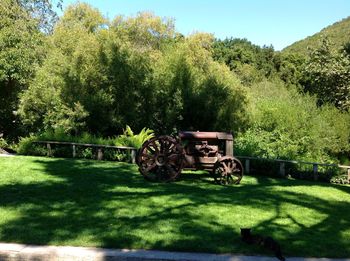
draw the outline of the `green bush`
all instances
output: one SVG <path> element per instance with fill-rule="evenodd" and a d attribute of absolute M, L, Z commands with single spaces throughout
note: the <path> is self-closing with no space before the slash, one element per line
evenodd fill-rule
<path fill-rule="evenodd" d="M 78 136 L 67 135 L 63 130 L 58 129 L 54 131 L 46 131 L 38 135 L 32 135 L 28 137 L 21 138 L 16 148 L 19 154 L 26 155 L 35 155 L 42 156 L 47 155 L 47 149 L 45 144 L 34 143 L 37 141 L 49 141 L 70 142 L 88 144 L 90 144 L 120 146 L 124 146 L 140 148 L 143 143 L 154 136 L 154 132 L 147 128 L 143 128 L 140 133 L 134 134 L 130 127 L 127 125 L 123 134 L 113 138 L 104 138 L 95 136 L 88 133 L 84 133 Z M 103 148 L 103 160 L 131 161 L 131 155 L 130 151 L 126 151 L 110 148 Z M 57 157 L 72 157 L 72 147 L 68 145 L 58 145 L 52 144 L 51 146 L 52 156 Z M 97 149 L 88 147 L 76 146 L 76 157 L 80 158 L 93 159 L 97 159 Z"/>
<path fill-rule="evenodd" d="M 6 140 L 1 137 L 0 138 L 0 148 L 7 148 L 8 146 L 8 142 L 7 144 Z"/>
<path fill-rule="evenodd" d="M 139 134 L 134 134 L 130 127 L 126 125 L 126 129 L 125 129 L 123 134 L 114 139 L 114 145 L 119 146 L 128 146 L 138 148 L 140 148 L 145 141 L 155 136 L 153 130 L 151 130 L 147 128 L 143 128 Z"/>
<path fill-rule="evenodd" d="M 48 130 L 41 133 L 37 135 L 38 139 L 38 140 L 45 141 L 60 141 L 73 142 L 72 136 L 66 134 L 63 129 L 59 128 L 58 129 L 52 130 Z"/>
<path fill-rule="evenodd" d="M 71 142 L 89 144 L 107 145 L 122 146 L 127 146 L 131 147 L 140 148 L 145 141 L 153 137 L 154 137 L 154 131 L 147 128 L 143 128 L 138 134 L 134 134 L 134 133 L 128 125 L 125 129 L 123 134 L 116 137 L 108 138 L 99 137 L 86 132 L 85 132 L 80 135 L 74 136 L 66 134 L 63 129 L 49 130 L 42 133 L 36 136 L 36 140 L 45 141 L 52 141 Z"/>
<path fill-rule="evenodd" d="M 83 143 L 90 144 L 109 145 L 113 145 L 114 142 L 112 138 L 106 138 L 98 137 L 89 133 L 85 132 L 84 132 L 80 135 L 75 135 L 75 136 L 65 133 L 63 129 L 57 128 L 59 129 L 52 130 L 48 130 L 38 135 L 37 136 L 38 140 L 45 141 L 53 141 L 68 142 Z"/>
<path fill-rule="evenodd" d="M 254 156 L 273 159 L 279 158 L 280 159 L 299 160 L 317 162 L 336 162 L 336 155 L 350 150 L 349 146 L 350 128 L 350 115 L 347 113 L 342 113 L 332 106 L 326 105 L 318 108 L 316 98 L 308 95 L 300 94 L 296 88 L 291 87 L 287 88 L 281 83 L 264 82 L 253 86 L 249 89 L 250 93 L 251 105 L 250 110 L 252 121 L 252 125 L 244 132 L 239 134 L 235 141 L 235 152 L 239 155 Z"/>
<path fill-rule="evenodd" d="M 18 154 L 25 155 L 43 156 L 47 155 L 47 148 L 42 144 L 35 143 L 35 141 L 38 141 L 38 138 L 36 136 L 32 135 L 31 136 L 22 138 L 19 141 L 19 142 L 16 147 L 16 150 Z"/>
<path fill-rule="evenodd" d="M 83 147 L 79 147 L 77 151 L 77 155 L 79 158 L 92 159 L 94 158 L 94 153 L 93 149 L 88 147 L 89 148 Z"/>
<path fill-rule="evenodd" d="M 65 146 L 57 145 L 51 145 L 51 152 L 53 157 L 72 157 L 72 148 L 73 147 L 64 145 Z"/>

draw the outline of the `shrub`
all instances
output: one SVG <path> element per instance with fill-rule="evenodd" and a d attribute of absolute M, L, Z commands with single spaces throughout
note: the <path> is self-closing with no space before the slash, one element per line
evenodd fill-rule
<path fill-rule="evenodd" d="M 250 87 L 250 98 L 252 102 L 250 110 L 253 124 L 244 132 L 239 134 L 235 141 L 236 153 L 239 155 L 253 156 L 276 159 L 274 158 L 320 162 L 329 162 L 336 161 L 336 154 L 349 151 L 350 123 L 350 115 L 346 113 L 341 113 L 331 105 L 325 105 L 321 107 L 317 107 L 317 100 L 312 96 L 300 94 L 297 89 L 292 87 L 286 88 L 283 84 L 279 83 L 264 82 Z"/>
<path fill-rule="evenodd" d="M 123 134 L 119 136 L 115 139 L 115 145 L 118 146 L 128 146 L 138 148 L 140 148 L 145 141 L 153 137 L 154 137 L 154 131 L 147 128 L 143 128 L 139 134 L 134 134 L 130 127 L 126 125 L 126 129 L 125 129 Z"/>
<path fill-rule="evenodd" d="M 1 137 L 0 138 L 0 148 L 4 148 L 8 147 L 8 142 L 7 144 L 6 140 Z"/>
<path fill-rule="evenodd" d="M 71 146 L 52 145 L 51 145 L 51 150 L 53 158 L 54 157 L 71 157 L 72 155 L 72 150 Z"/>
<path fill-rule="evenodd" d="M 35 143 L 35 141 L 52 141 L 71 142 L 87 144 L 109 145 L 120 146 L 128 146 L 138 148 L 140 148 L 144 142 L 154 136 L 154 132 L 147 128 L 143 128 L 140 133 L 134 134 L 130 127 L 127 126 L 123 134 L 114 138 L 104 138 L 95 136 L 88 133 L 83 133 L 82 135 L 76 136 L 67 135 L 63 130 L 46 131 L 39 135 L 32 135 L 28 137 L 21 138 L 17 146 L 18 153 L 24 155 L 35 155 L 42 156 L 47 155 L 47 149 L 44 144 Z M 110 149 L 103 149 L 103 159 L 107 160 L 130 161 L 131 157 L 131 153 L 110 148 Z M 71 146 L 59 145 L 51 145 L 52 156 L 57 157 L 72 157 L 72 150 Z M 79 158 L 83 158 L 90 159 L 97 158 L 97 149 L 93 148 L 77 146 L 76 149 L 76 156 Z"/>
<path fill-rule="evenodd" d="M 59 129 L 52 130 L 48 130 L 38 135 L 37 134 L 38 140 L 45 141 L 57 141 L 72 142 L 81 143 L 92 144 L 109 145 L 113 145 L 113 139 L 107 138 L 98 137 L 89 133 L 85 132 L 84 132 L 80 135 L 73 136 L 66 133 L 65 133 L 63 129 L 57 128 Z"/>
<path fill-rule="evenodd" d="M 38 144 L 34 142 L 39 140 L 38 139 L 36 136 L 32 135 L 31 136 L 22 138 L 19 141 L 18 145 L 16 146 L 16 150 L 18 154 L 24 155 L 28 155 L 41 156 L 47 155 L 47 150 L 42 144 Z"/>
<path fill-rule="evenodd" d="M 83 147 L 78 149 L 78 154 L 77 152 L 78 157 L 88 159 L 93 159 L 94 157 L 93 149 L 88 147 L 89 148 L 85 148 Z"/>

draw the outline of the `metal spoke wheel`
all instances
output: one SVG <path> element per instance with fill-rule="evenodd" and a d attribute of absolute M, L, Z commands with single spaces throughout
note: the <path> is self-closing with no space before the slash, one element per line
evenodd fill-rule
<path fill-rule="evenodd" d="M 181 172 L 183 164 L 184 159 L 183 154 L 183 149 L 176 139 L 170 136 L 158 136 L 160 137 L 155 137 L 149 140 L 144 143 L 139 151 L 137 159 L 137 163 L 139 167 L 139 170 L 145 179 L 152 181 L 167 182 L 175 180 Z"/>
<path fill-rule="evenodd" d="M 243 176 L 243 167 L 240 161 L 237 159 L 233 157 L 229 156 L 224 156 L 217 161 L 214 167 L 214 169 L 212 173 L 216 182 L 219 184 L 223 185 L 232 184 L 239 184 Z"/>

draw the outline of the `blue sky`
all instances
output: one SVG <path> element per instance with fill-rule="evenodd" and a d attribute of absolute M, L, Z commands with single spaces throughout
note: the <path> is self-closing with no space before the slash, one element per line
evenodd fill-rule
<path fill-rule="evenodd" d="M 255 44 L 261 45 L 273 45 L 276 50 L 280 50 L 298 40 L 300 40 L 317 32 L 325 27 L 346 17 L 350 16 L 350 0 L 230 0 L 113 0 L 82 0 L 79 2 L 86 2 L 100 10 L 102 14 L 111 19 L 118 15 L 133 16 L 141 11 L 150 11 L 159 16 L 166 17 L 171 17 L 175 19 L 176 29 L 183 34 L 187 35 L 196 31 L 213 33 L 215 37 L 223 39 L 226 37 L 245 38 Z M 64 7 L 77 1 L 74 0 L 63 0 Z"/>

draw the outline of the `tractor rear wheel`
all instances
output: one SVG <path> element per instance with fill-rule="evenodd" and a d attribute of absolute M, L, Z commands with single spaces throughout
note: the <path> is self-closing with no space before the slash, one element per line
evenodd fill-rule
<path fill-rule="evenodd" d="M 173 181 L 180 175 L 183 165 L 184 160 L 183 149 L 182 147 L 176 139 L 170 136 L 158 136 L 150 139 L 144 143 L 139 151 L 137 158 L 137 163 L 139 167 L 139 170 L 144 177 L 146 179 L 150 181 L 167 182 Z"/>

